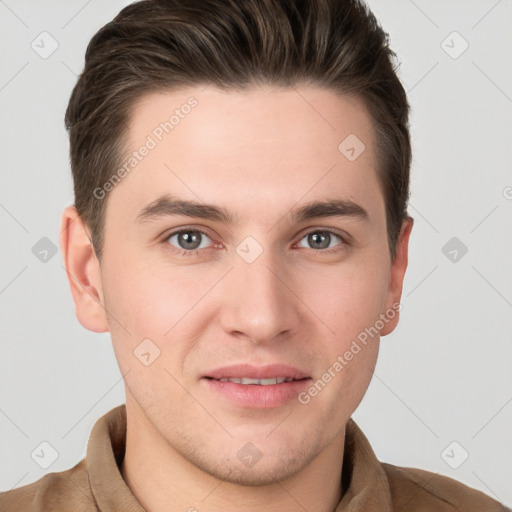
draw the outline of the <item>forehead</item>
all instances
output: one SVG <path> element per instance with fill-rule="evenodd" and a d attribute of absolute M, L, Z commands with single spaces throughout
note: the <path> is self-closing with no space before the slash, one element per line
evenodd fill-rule
<path fill-rule="evenodd" d="M 357 96 L 338 94 L 332 90 L 319 87 L 305 86 L 273 88 L 269 86 L 252 86 L 242 90 L 222 90 L 212 86 L 203 86 L 165 92 L 152 92 L 141 96 L 133 106 L 129 127 L 129 142 L 136 148 L 142 134 L 150 135 L 157 143 L 165 143 L 171 133 L 175 139 L 181 134 L 204 151 L 214 148 L 220 149 L 218 144 L 225 141 L 226 135 L 237 136 L 230 141 L 255 147 L 262 143 L 267 144 L 277 134 L 277 140 L 284 149 L 284 138 L 292 136 L 291 142 L 317 142 L 318 137 L 323 138 L 324 146 L 331 145 L 337 148 L 337 142 L 350 134 L 357 135 L 368 145 L 373 146 L 373 123 L 363 100 Z M 311 152 L 313 144 L 302 146 L 295 144 L 295 151 L 300 151 L 301 147 Z M 318 136 L 311 141 L 312 135 Z"/>
<path fill-rule="evenodd" d="M 374 204 L 376 209 L 383 205 L 377 176 L 373 123 L 362 100 L 353 96 L 344 96 L 327 89 L 307 86 L 289 88 L 253 87 L 242 91 L 222 90 L 209 86 L 188 88 L 177 91 L 145 94 L 134 106 L 128 128 L 129 152 L 144 152 L 117 187 L 113 196 L 140 208 L 165 193 L 227 205 L 237 213 L 252 210 L 252 216 L 259 215 L 261 219 L 275 211 L 277 205 L 288 207 L 302 200 L 308 201 L 327 194 Z"/>

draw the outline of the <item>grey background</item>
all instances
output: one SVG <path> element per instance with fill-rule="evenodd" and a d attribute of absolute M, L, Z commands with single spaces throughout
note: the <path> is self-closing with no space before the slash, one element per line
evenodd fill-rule
<path fill-rule="evenodd" d="M 512 340 L 512 171 L 512 31 L 512 2 L 508 0 L 371 0 L 370 5 L 388 33 L 401 64 L 399 73 L 409 94 L 414 152 L 410 213 L 415 217 L 408 272 L 405 280 L 401 323 L 394 333 L 382 339 L 380 358 L 366 397 L 354 415 L 381 460 L 394 464 L 417 467 L 453 477 L 510 505 L 512 501 Z M 124 389 L 108 335 L 88 332 L 77 322 L 60 251 L 43 262 L 37 257 L 46 237 L 57 246 L 61 210 L 73 201 L 67 137 L 63 120 L 68 99 L 82 66 L 87 43 L 95 32 L 129 2 L 0 0 L 1 67 L 0 71 L 1 145 L 0 227 L 1 231 L 0 304 L 1 347 L 0 368 L 0 490 L 5 490 L 35 481 L 48 472 L 68 469 L 85 455 L 87 439 L 95 420 L 124 400 Z M 58 458 L 45 470 L 30 455 L 45 440 L 58 452 Z M 54 53 L 44 59 L 30 46 L 38 44 L 40 52 L 51 49 L 51 40 L 41 32 L 46 31 L 59 44 Z M 462 459 L 465 449 L 470 456 L 457 468 Z M 453 237 L 456 245 L 442 248 Z M 462 257 L 461 242 L 469 249 Z M 460 55 L 465 40 L 470 46 Z"/>

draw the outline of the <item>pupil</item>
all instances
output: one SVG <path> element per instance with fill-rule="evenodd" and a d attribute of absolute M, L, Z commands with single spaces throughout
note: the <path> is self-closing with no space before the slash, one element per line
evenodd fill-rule
<path fill-rule="evenodd" d="M 319 233 L 314 233 L 310 235 L 310 242 L 314 242 L 311 244 L 314 245 L 320 242 L 321 247 L 317 245 L 317 249 L 318 248 L 323 248 L 328 247 L 330 235 L 328 233 L 318 232 Z M 322 241 L 322 237 L 323 239 L 323 244 Z"/>
<path fill-rule="evenodd" d="M 197 234 L 192 234 L 195 232 L 184 232 L 180 234 L 180 245 L 187 249 L 194 249 L 198 247 L 198 238 Z M 192 247 L 190 245 L 191 243 Z"/>

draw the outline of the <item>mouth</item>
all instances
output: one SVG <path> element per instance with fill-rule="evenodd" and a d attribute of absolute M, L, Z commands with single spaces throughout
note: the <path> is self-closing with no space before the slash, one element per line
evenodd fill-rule
<path fill-rule="evenodd" d="M 295 380 L 299 380 L 310 377 L 307 373 L 295 367 L 289 365 L 276 363 L 263 366 L 255 366 L 248 364 L 242 364 L 232 365 L 212 370 L 207 373 L 203 377 L 216 380 L 228 381 L 248 385 L 252 384 L 267 385 L 278 384 L 289 381 Z"/>
<path fill-rule="evenodd" d="M 201 378 L 211 395 L 212 399 L 220 399 L 232 405 L 243 408 L 264 409 L 279 407 L 297 398 L 298 394 L 311 384 L 312 378 L 303 371 L 291 366 L 280 364 L 276 364 L 259 367 L 243 364 L 216 369 L 209 372 Z"/>
<path fill-rule="evenodd" d="M 307 377 L 299 379 L 297 379 L 290 377 L 275 377 L 260 379 L 251 378 L 247 377 L 224 377 L 217 379 L 210 377 L 204 377 L 211 380 L 215 380 L 221 382 L 230 382 L 238 384 L 247 385 L 259 385 L 266 386 L 279 384 L 292 382 L 296 381 L 307 380 Z"/>

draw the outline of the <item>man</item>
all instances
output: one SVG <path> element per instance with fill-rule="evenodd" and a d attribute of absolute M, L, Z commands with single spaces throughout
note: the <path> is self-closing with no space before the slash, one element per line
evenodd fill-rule
<path fill-rule="evenodd" d="M 61 245 L 79 322 L 93 332 L 110 332 L 116 357 L 125 380 L 126 402 L 98 420 L 91 435 L 86 458 L 73 468 L 0 495 L 0 510 L 169 511 L 281 510 L 286 511 L 504 511 L 504 505 L 449 478 L 424 471 L 380 463 L 351 416 L 364 396 L 377 360 L 380 337 L 393 331 L 398 322 L 412 219 L 407 213 L 411 156 L 406 95 L 395 73 L 385 34 L 365 6 L 356 0 L 185 0 L 146 0 L 130 5 L 93 37 L 87 50 L 85 68 L 72 94 L 66 115 L 70 138 L 76 204 L 63 211 Z"/>

